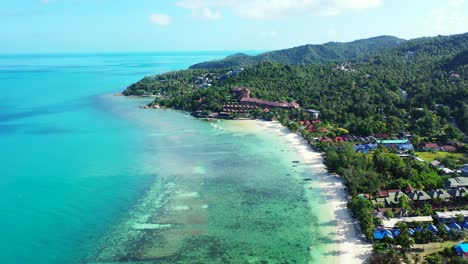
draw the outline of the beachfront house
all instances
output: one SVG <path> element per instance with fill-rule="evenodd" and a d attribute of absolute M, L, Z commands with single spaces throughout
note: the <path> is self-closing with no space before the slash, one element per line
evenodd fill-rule
<path fill-rule="evenodd" d="M 427 193 L 421 190 L 417 190 L 412 192 L 411 192 L 407 195 L 410 200 L 414 202 L 422 202 L 426 201 L 431 200 L 431 196 Z"/>
<path fill-rule="evenodd" d="M 440 212 L 436 212 L 435 214 L 435 218 L 438 219 L 439 222 L 444 223 L 449 223 L 456 222 L 459 215 L 463 216 L 464 220 L 464 221 L 468 220 L 468 210 L 460 210 L 460 211 Z"/>
<path fill-rule="evenodd" d="M 429 192 L 430 197 L 435 200 L 441 200 L 446 201 L 451 199 L 453 197 L 444 189 L 436 189 Z"/>
<path fill-rule="evenodd" d="M 447 188 L 453 189 L 452 188 L 468 187 L 468 177 L 453 177 L 455 178 L 451 178 L 447 179 L 445 183 Z"/>
<path fill-rule="evenodd" d="M 455 246 L 454 247 L 455 250 L 458 255 L 464 258 L 468 257 L 468 243 L 461 243 Z"/>
<path fill-rule="evenodd" d="M 396 192 L 390 192 L 388 193 L 388 197 L 385 198 L 385 201 L 388 206 L 394 206 L 399 204 L 401 197 L 406 196 L 408 196 L 401 191 L 399 190 Z"/>
<path fill-rule="evenodd" d="M 450 190 L 450 192 L 453 198 L 455 199 L 464 197 L 468 195 L 468 189 L 465 187 L 458 187 L 460 188 L 455 188 Z"/>

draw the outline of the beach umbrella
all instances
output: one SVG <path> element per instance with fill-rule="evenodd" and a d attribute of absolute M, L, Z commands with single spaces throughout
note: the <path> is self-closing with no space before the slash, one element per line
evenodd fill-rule
<path fill-rule="evenodd" d="M 453 222 L 450 224 L 450 227 L 451 229 L 460 230 L 462 229 L 457 223 Z"/>
<path fill-rule="evenodd" d="M 445 230 L 445 231 L 449 232 L 450 230 L 450 229 L 446 224 L 442 224 L 442 226 Z"/>
<path fill-rule="evenodd" d="M 382 231 L 381 233 L 381 230 L 375 230 L 373 233 L 373 237 L 378 240 L 380 240 L 384 239 L 384 235 Z"/>
<path fill-rule="evenodd" d="M 462 228 L 467 229 L 468 229 L 468 222 L 466 221 L 464 221 L 461 225 Z"/>
<path fill-rule="evenodd" d="M 414 229 L 410 228 L 409 227 L 408 232 L 410 235 L 414 235 L 415 231 Z"/>
<path fill-rule="evenodd" d="M 416 229 L 415 227 L 415 232 L 421 232 L 425 229 L 422 227 L 417 227 Z"/>
<path fill-rule="evenodd" d="M 433 233 L 437 233 L 438 231 L 437 227 L 435 225 L 431 224 L 427 227 L 427 230 L 433 232 Z"/>
<path fill-rule="evenodd" d="M 384 233 L 384 237 L 388 237 L 393 239 L 394 238 L 392 232 L 391 232 L 388 230 L 384 230 L 383 235 Z"/>
<path fill-rule="evenodd" d="M 393 236 L 395 237 L 400 236 L 398 235 L 402 232 L 398 229 L 394 229 L 392 232 Z"/>

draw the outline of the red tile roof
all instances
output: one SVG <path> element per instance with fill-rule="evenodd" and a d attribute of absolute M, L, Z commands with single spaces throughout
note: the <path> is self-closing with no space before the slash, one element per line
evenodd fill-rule
<path fill-rule="evenodd" d="M 456 151 L 456 147 L 448 145 L 447 146 L 443 146 L 442 149 L 447 152 L 451 152 Z"/>
<path fill-rule="evenodd" d="M 435 143 L 425 143 L 424 146 L 424 148 L 439 148 L 441 147 L 437 144 Z"/>

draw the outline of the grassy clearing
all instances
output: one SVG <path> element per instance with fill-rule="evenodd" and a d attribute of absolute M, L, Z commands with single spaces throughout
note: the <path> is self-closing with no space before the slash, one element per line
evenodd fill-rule
<path fill-rule="evenodd" d="M 452 156 L 458 158 L 463 158 L 463 154 L 459 153 L 440 152 L 416 152 L 416 156 L 420 157 L 422 159 L 427 162 L 430 162 L 434 160 L 438 157 L 445 158 L 443 157 Z"/>
<path fill-rule="evenodd" d="M 429 255 L 443 250 L 448 247 L 452 247 L 459 243 L 460 242 L 455 242 L 450 241 L 446 242 L 439 243 L 419 244 L 414 244 L 410 253 L 408 253 L 409 260 L 413 260 L 413 255 L 418 254 L 423 260 L 426 255 Z M 410 263 L 414 263 L 415 262 L 411 261 Z"/>

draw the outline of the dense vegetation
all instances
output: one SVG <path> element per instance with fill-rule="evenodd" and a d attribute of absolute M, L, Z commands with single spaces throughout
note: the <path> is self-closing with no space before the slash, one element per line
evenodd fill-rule
<path fill-rule="evenodd" d="M 374 193 L 380 190 L 391 189 L 403 189 L 409 185 L 419 190 L 429 190 L 442 187 L 445 179 L 438 175 L 437 171 L 429 167 L 427 163 L 419 162 L 411 158 L 402 158 L 395 154 L 390 153 L 388 149 L 378 149 L 374 153 L 369 155 L 356 152 L 351 144 L 340 144 L 339 148 L 330 148 L 325 154 L 326 159 L 325 163 L 330 171 L 336 172 L 347 180 L 349 189 L 352 195 L 356 195 L 360 193 Z"/>
<path fill-rule="evenodd" d="M 193 65 L 190 69 L 206 69 L 223 68 L 246 67 L 258 64 L 264 62 L 275 62 L 285 64 L 297 65 L 304 64 L 314 64 L 363 58 L 373 53 L 389 48 L 393 47 L 405 41 L 391 36 L 381 36 L 345 43 L 330 42 L 322 45 L 306 45 L 298 47 L 264 53 L 256 56 L 250 56 L 242 53 L 229 56 L 222 60 L 205 62 Z"/>
<path fill-rule="evenodd" d="M 218 69 L 208 70 L 187 70 L 150 77 L 130 86 L 124 93 L 128 95 L 154 94 L 164 96 L 157 99 L 156 103 L 165 106 L 190 110 L 220 111 L 223 103 L 234 100 L 229 89 L 236 86 L 249 87 L 252 91 L 252 96 L 269 100 L 296 100 L 303 108 L 313 108 L 321 111 L 321 120 L 339 125 L 357 135 L 370 135 L 376 133 L 410 131 L 424 137 L 437 137 L 441 139 L 461 139 L 461 134 L 450 124 L 454 119 L 463 132 L 468 132 L 468 67 L 466 60 L 468 45 L 468 33 L 445 37 L 425 38 L 408 41 L 392 48 L 371 56 L 362 61 L 349 65 L 344 69 L 334 69 L 338 64 L 304 65 L 286 65 L 269 62 L 250 67 L 238 75 L 228 78 L 224 75 L 227 70 Z M 202 89 L 193 84 L 193 80 L 200 76 L 207 77 L 213 80 L 211 87 Z"/>

